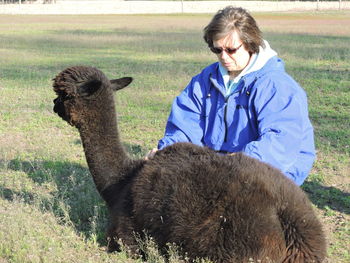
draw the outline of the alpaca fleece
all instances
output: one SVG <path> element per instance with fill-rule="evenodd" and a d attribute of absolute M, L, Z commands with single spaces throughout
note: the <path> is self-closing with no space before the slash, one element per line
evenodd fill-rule
<path fill-rule="evenodd" d="M 193 259 L 199 257 L 208 258 L 216 262 L 238 263 L 249 262 L 278 262 L 283 263 L 322 262 L 326 254 L 325 239 L 320 222 L 315 215 L 311 203 L 303 191 L 279 171 L 268 165 L 240 153 L 231 156 L 218 154 L 210 149 L 187 143 L 178 143 L 157 152 L 151 160 L 133 160 L 128 157 L 120 143 L 117 126 L 113 95 L 113 91 L 123 88 L 131 82 L 131 78 L 123 78 L 109 81 L 103 73 L 95 68 L 81 66 L 65 69 L 54 80 L 54 89 L 58 97 L 55 101 L 54 111 L 65 121 L 78 128 L 82 139 L 87 161 L 97 188 L 108 206 L 110 214 L 110 224 L 107 234 L 110 241 L 109 250 L 118 249 L 117 239 L 121 239 L 133 253 L 139 253 L 135 235 L 151 235 L 162 250 L 169 244 L 176 243 L 182 253 Z"/>

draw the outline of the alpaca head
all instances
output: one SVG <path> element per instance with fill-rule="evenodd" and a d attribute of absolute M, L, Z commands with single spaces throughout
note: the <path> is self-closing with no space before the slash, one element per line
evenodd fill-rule
<path fill-rule="evenodd" d="M 71 67 L 64 70 L 56 76 L 53 80 L 54 81 L 53 86 L 54 90 L 58 96 L 54 101 L 54 112 L 58 114 L 59 116 L 70 124 L 79 128 L 81 120 L 83 122 L 84 114 L 88 114 L 88 109 L 94 105 L 94 103 L 98 102 L 101 96 L 106 95 L 104 99 L 111 99 L 114 104 L 112 92 L 122 89 L 131 83 L 132 78 L 126 77 L 118 79 L 110 80 L 99 70 L 93 67 L 79 66 Z M 103 101 L 103 103 L 107 103 L 109 101 Z"/>

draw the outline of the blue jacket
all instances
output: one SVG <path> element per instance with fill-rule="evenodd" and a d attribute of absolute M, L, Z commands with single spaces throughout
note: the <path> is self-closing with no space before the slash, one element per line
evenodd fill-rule
<path fill-rule="evenodd" d="M 160 149 L 177 142 L 191 142 L 197 145 L 206 146 L 217 151 L 232 152 L 241 152 L 267 163 L 281 170 L 284 174 L 298 185 L 303 183 L 312 167 L 315 157 L 315 152 L 313 132 L 313 128 L 308 117 L 307 97 L 302 88 L 285 72 L 283 61 L 276 56 L 272 56 L 266 62 L 262 68 L 242 76 L 234 92 L 227 96 L 222 74 L 220 72 L 218 62 L 207 67 L 198 75 L 194 77 L 184 91 L 174 100 L 169 118 L 166 127 L 164 138 L 159 141 L 158 148 Z"/>

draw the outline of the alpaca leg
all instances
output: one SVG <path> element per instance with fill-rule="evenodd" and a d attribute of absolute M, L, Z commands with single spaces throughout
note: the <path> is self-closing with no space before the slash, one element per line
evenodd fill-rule
<path fill-rule="evenodd" d="M 112 219 L 110 226 L 107 233 L 108 245 L 108 252 L 119 251 L 121 250 L 121 244 L 127 251 L 128 255 L 135 258 L 139 257 L 140 253 L 135 234 L 133 225 L 129 217 L 124 215 L 114 215 Z"/>

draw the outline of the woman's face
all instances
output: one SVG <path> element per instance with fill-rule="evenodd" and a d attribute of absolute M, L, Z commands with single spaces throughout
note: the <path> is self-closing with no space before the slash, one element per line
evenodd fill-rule
<path fill-rule="evenodd" d="M 213 46 L 212 50 L 217 56 L 219 61 L 222 65 L 228 72 L 233 74 L 241 72 L 248 64 L 250 59 L 250 55 L 248 51 L 243 44 L 243 43 L 239 37 L 237 32 L 234 32 L 221 39 L 213 41 Z M 221 48 L 221 53 L 220 51 Z"/>

